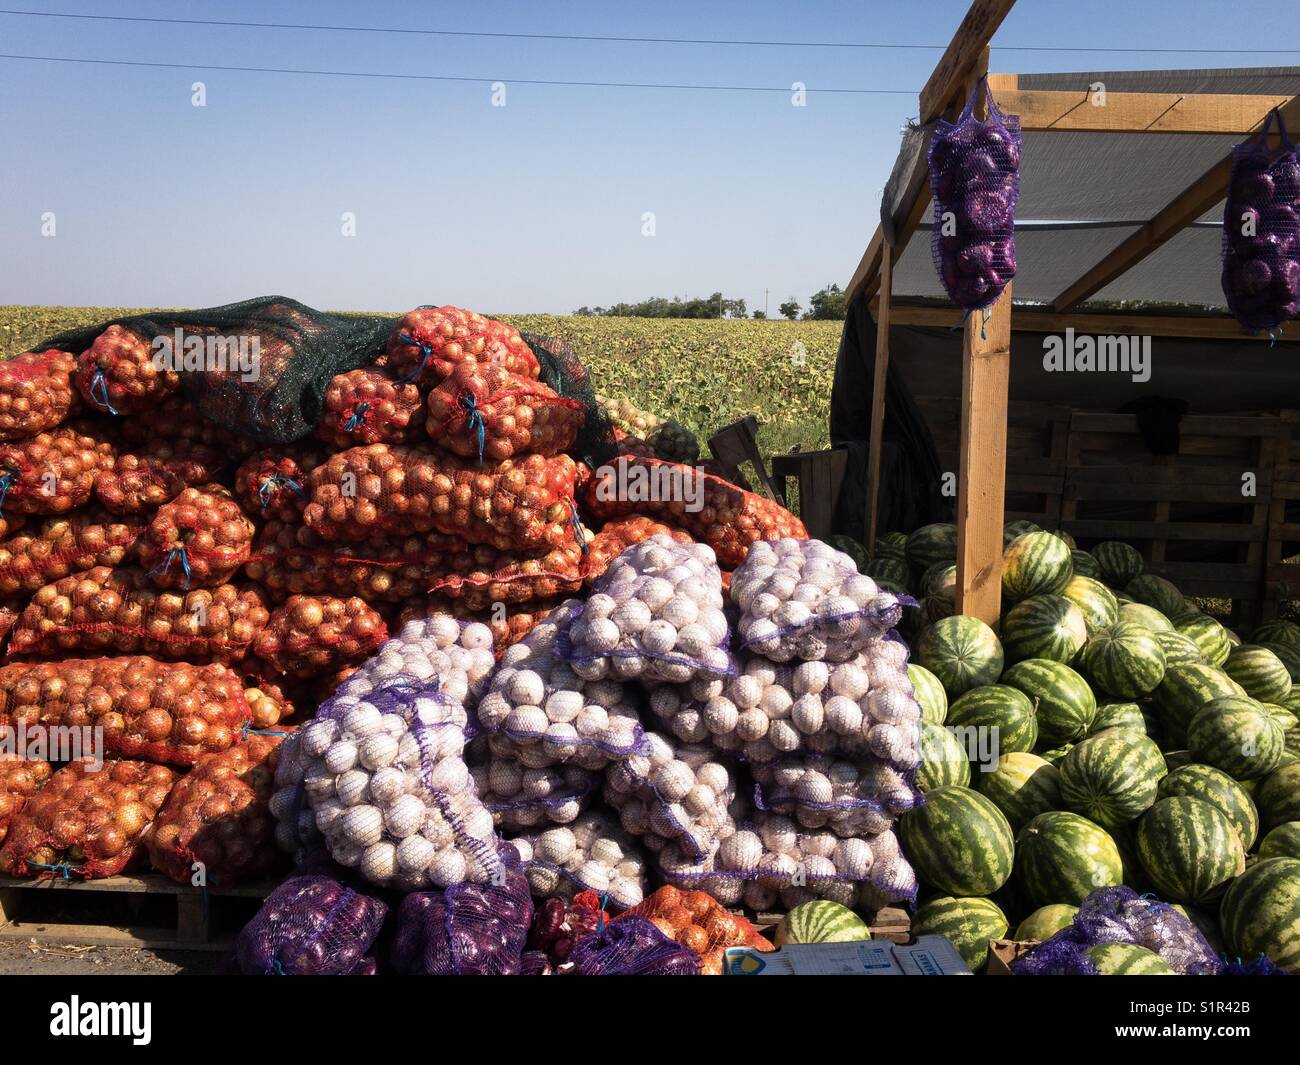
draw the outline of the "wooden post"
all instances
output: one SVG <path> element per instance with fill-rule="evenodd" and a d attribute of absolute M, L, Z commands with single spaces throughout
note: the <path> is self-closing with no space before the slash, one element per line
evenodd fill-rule
<path fill-rule="evenodd" d="M 1007 410 L 1010 357 L 1012 284 L 1008 284 L 992 307 L 974 312 L 966 318 L 963 341 L 961 427 L 957 511 L 957 613 L 976 616 L 991 625 L 1000 615 L 1006 463 Z"/>
<path fill-rule="evenodd" d="M 878 525 L 881 455 L 887 374 L 889 355 L 889 337 L 892 295 L 892 256 L 890 248 L 886 245 L 881 261 L 879 299 L 876 321 L 877 332 L 875 358 L 868 463 L 868 479 L 866 525 L 864 539 L 869 557 L 874 557 Z"/>

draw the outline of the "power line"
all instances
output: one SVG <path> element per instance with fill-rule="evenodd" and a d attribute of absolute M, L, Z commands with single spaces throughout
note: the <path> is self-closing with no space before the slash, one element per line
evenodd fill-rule
<path fill-rule="evenodd" d="M 236 20 L 190 19 L 0 9 L 0 14 L 33 17 L 193 26 L 297 30 L 336 32 L 581 42 L 770 47 L 945 51 L 947 44 L 919 44 L 878 42 L 747 40 L 707 38 L 692 38 L 473 31 L 417 28 L 263 22 Z M 992 50 L 1023 52 L 1208 54 L 1296 55 L 1300 49 L 1138 47 L 1011 45 L 993 45 Z"/>
<path fill-rule="evenodd" d="M 757 86 L 710 84 L 609 82 L 417 74 L 390 72 L 345 71 L 188 63 L 178 63 L 9 54 L 0 54 L 0 59 L 42 62 L 191 70 L 207 70 L 402 80 L 520 85 L 575 87 L 791 93 L 790 86 Z M 862 95 L 893 95 L 916 96 L 916 90 L 819 87 L 806 86 L 805 91 L 812 93 Z"/>

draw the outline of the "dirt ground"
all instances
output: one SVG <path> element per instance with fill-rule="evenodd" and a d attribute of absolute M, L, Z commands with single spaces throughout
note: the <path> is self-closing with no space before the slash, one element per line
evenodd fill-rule
<path fill-rule="evenodd" d="M 0 942 L 0 975 L 108 975 L 112 976 L 212 974 L 221 971 L 222 953 L 217 951 L 157 951 L 29 941 L 25 942 Z"/>

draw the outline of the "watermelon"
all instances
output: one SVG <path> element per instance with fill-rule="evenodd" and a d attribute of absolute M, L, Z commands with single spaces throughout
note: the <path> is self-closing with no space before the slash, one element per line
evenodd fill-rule
<path fill-rule="evenodd" d="M 1276 703 L 1289 696 L 1292 686 L 1291 676 L 1286 667 L 1274 652 L 1261 645 L 1245 644 L 1230 652 L 1222 664 L 1224 671 L 1243 688 L 1250 697 L 1266 703 Z"/>
<path fill-rule="evenodd" d="M 1001 683 L 1018 689 L 1036 703 L 1039 737 L 1043 746 L 1054 746 L 1080 738 L 1087 733 L 1096 711 L 1095 695 L 1083 677 L 1065 664 L 1047 659 L 1028 659 L 1012 666 L 1002 675 Z"/>
<path fill-rule="evenodd" d="M 1162 631 L 1175 631 L 1172 623 L 1164 614 L 1152 607 L 1137 602 L 1128 602 L 1121 605 L 1118 612 L 1118 621 L 1137 624 L 1154 633 Z"/>
<path fill-rule="evenodd" d="M 1284 735 L 1282 729 L 1256 701 L 1240 696 L 1228 696 L 1214 700 L 1197 712 L 1187 727 L 1187 746 L 1197 760 L 1221 769 L 1237 780 L 1250 780 L 1265 776 L 1278 766 L 1283 755 Z"/>
<path fill-rule="evenodd" d="M 907 534 L 896 531 L 890 531 L 877 534 L 874 558 L 891 557 L 899 559 L 905 559 L 905 551 L 908 538 Z"/>
<path fill-rule="evenodd" d="M 1234 826 L 1245 850 L 1250 851 L 1258 834 L 1260 821 L 1254 801 L 1242 786 L 1221 770 L 1202 764 L 1188 764 L 1173 770 L 1159 782 L 1158 797 L 1190 796 L 1208 802 L 1220 810 Z"/>
<path fill-rule="evenodd" d="M 1030 752 L 1037 742 L 1038 730 L 1033 702 L 1024 694 L 1015 688 L 999 684 L 975 687 L 958 698 L 950 705 L 946 724 L 950 727 L 985 730 L 989 736 L 996 737 L 997 749 L 1004 752 Z"/>
<path fill-rule="evenodd" d="M 1029 820 L 1041 813 L 1059 808 L 1060 800 L 1059 772 L 1057 767 L 1037 755 L 1021 752 L 1003 754 L 994 770 L 976 774 L 975 782 L 978 790 L 1001 810 L 1014 831 L 1018 832 Z"/>
<path fill-rule="evenodd" d="M 935 523 L 920 527 L 907 538 L 905 550 L 905 558 L 914 570 L 922 571 L 939 562 L 955 562 L 957 555 L 957 529 L 954 523 Z"/>
<path fill-rule="evenodd" d="M 1279 619 L 1263 623 L 1251 633 L 1250 642 L 1256 644 L 1266 645 L 1274 643 L 1288 644 L 1300 651 L 1300 625 L 1290 620 Z"/>
<path fill-rule="evenodd" d="M 1139 551 L 1127 543 L 1116 541 L 1106 541 L 1096 545 L 1091 552 L 1100 571 L 1101 580 L 1112 588 L 1123 589 L 1144 571 L 1145 563 Z"/>
<path fill-rule="evenodd" d="M 1260 782 L 1255 793 L 1255 801 L 1263 828 L 1267 830 L 1286 822 L 1300 820 L 1300 762 L 1292 762 L 1278 767 Z"/>
<path fill-rule="evenodd" d="M 1071 554 L 1072 571 L 1076 575 L 1084 576 L 1100 580 L 1100 570 L 1094 558 L 1089 552 L 1077 549 L 1072 549 Z"/>
<path fill-rule="evenodd" d="M 1276 826 L 1265 835 L 1259 846 L 1259 857 L 1263 860 L 1276 857 L 1300 858 L 1300 821 L 1289 821 Z"/>
<path fill-rule="evenodd" d="M 1194 663 L 1203 663 L 1205 660 L 1198 646 L 1189 638 L 1171 627 L 1166 630 L 1155 630 L 1153 635 L 1165 655 L 1166 668 L 1177 664 Z"/>
<path fill-rule="evenodd" d="M 1229 954 L 1248 960 L 1265 955 L 1281 968 L 1292 974 L 1300 973 L 1300 860 L 1289 858 L 1271 858 L 1257 863 L 1230 886 L 1222 901 L 1220 917 L 1224 937 Z"/>
<path fill-rule="evenodd" d="M 1094 633 L 1080 653 L 1078 664 L 1082 673 L 1092 681 L 1093 686 L 1121 699 L 1142 697 L 1155 690 L 1163 678 L 1166 666 L 1164 653 L 1151 631 L 1133 623 L 1121 622 Z"/>
<path fill-rule="evenodd" d="M 1074 745 L 1073 743 L 1066 743 L 1055 747 L 1044 749 L 1040 748 L 1039 754 L 1047 761 L 1054 766 L 1058 765 L 1061 760 L 1067 755 Z"/>
<path fill-rule="evenodd" d="M 971 777 L 971 770 L 965 749 L 949 728 L 923 719 L 921 723 L 921 747 L 922 763 L 915 774 L 914 785 L 920 792 L 927 792 L 941 786 L 953 784 L 968 787 Z"/>
<path fill-rule="evenodd" d="M 1074 537 L 1068 532 L 1061 529 L 1053 530 L 1053 534 L 1063 540 L 1072 551 L 1077 550 L 1077 543 Z"/>
<path fill-rule="evenodd" d="M 1006 916 L 994 902 L 986 898 L 940 896 L 929 900 L 920 906 L 911 922 L 911 932 L 917 936 L 930 934 L 943 936 L 950 941 L 972 971 L 980 971 L 987 962 L 989 941 L 1005 937 L 1009 926 Z"/>
<path fill-rule="evenodd" d="M 1148 718 L 1139 704 L 1135 702 L 1109 702 L 1100 704 L 1090 726 L 1089 735 L 1094 735 L 1105 730 L 1115 728 L 1129 729 L 1144 735 L 1150 735 L 1154 725 Z"/>
<path fill-rule="evenodd" d="M 845 942 L 871 940 L 868 925 L 848 907 L 828 899 L 815 899 L 795 905 L 781 920 L 774 935 L 775 945 Z"/>
<path fill-rule="evenodd" d="M 1067 663 L 1073 659 L 1088 638 L 1087 628 L 1082 614 L 1073 603 L 1059 595 L 1037 595 L 1023 600 L 1010 609 L 1002 619 L 1001 636 L 1007 659 L 1012 662 L 1030 658 L 1042 658 Z"/>
<path fill-rule="evenodd" d="M 959 896 L 987 895 L 1001 886 L 1011 874 L 1014 844 L 1013 834 L 1006 818 L 989 799 L 966 787 L 951 785 L 937 788 L 926 794 L 924 805 L 907 812 L 899 821 L 898 834 L 904 850 L 921 880 L 944 892 Z"/>
<path fill-rule="evenodd" d="M 1130 580 L 1124 587 L 1125 593 L 1135 601 L 1155 608 L 1171 619 L 1187 610 L 1187 605 L 1181 593 L 1171 582 L 1154 574 L 1144 573 Z"/>
<path fill-rule="evenodd" d="M 916 663 L 909 663 L 907 671 L 913 687 L 914 694 L 922 710 L 922 719 L 938 724 L 943 724 L 946 719 L 948 704 L 947 696 L 938 678 L 926 668 Z"/>
<path fill-rule="evenodd" d="M 1048 532 L 1025 532 L 1013 540 L 1003 553 L 1002 588 L 1004 597 L 1010 601 L 1018 601 L 1032 596 L 1057 593 L 1066 586 L 1073 574 L 1070 549 L 1061 539 Z"/>
<path fill-rule="evenodd" d="M 1071 926 L 1075 916 L 1079 911 L 1079 907 L 1066 904 L 1051 904 L 1037 908 L 1020 923 L 1014 934 L 1015 941 L 1043 941 L 1060 931 Z"/>
<path fill-rule="evenodd" d="M 1004 549 L 1022 535 L 1033 532 L 1042 532 L 1042 527 L 1028 520 L 1017 520 L 1004 524 Z"/>
<path fill-rule="evenodd" d="M 1059 765 L 1061 794 L 1064 807 L 1107 829 L 1118 827 L 1138 817 L 1156 801 L 1158 783 L 1166 771 L 1162 755 L 1153 740 L 1130 730 L 1110 729 L 1083 740 L 1069 752 Z"/>
<path fill-rule="evenodd" d="M 1003 647 L 992 629 L 977 618 L 960 615 L 938 620 L 923 631 L 915 644 L 915 660 L 939 679 L 950 699 L 976 687 L 997 682 L 1004 664 Z"/>
<path fill-rule="evenodd" d="M 1245 853 L 1237 829 L 1222 811 L 1207 801 L 1184 794 L 1158 800 L 1143 816 L 1137 831 L 1137 852 L 1143 869 L 1162 896 L 1175 901 L 1197 903 L 1211 901 L 1219 895 L 1230 880 L 1245 870 Z"/>
<path fill-rule="evenodd" d="M 853 561 L 856 567 L 861 572 L 867 561 L 867 553 L 864 544 L 848 536 L 839 534 L 829 536 L 826 542 L 831 546 L 849 556 Z"/>
<path fill-rule="evenodd" d="M 927 626 L 956 614 L 955 595 L 955 588 L 950 588 L 941 589 L 930 595 L 925 596 L 922 602 L 922 621 Z"/>
<path fill-rule="evenodd" d="M 1187 663 L 1167 667 L 1164 677 L 1154 696 L 1159 718 L 1169 745 L 1177 747 L 1185 745 L 1187 725 L 1200 709 L 1218 698 L 1244 694 L 1239 685 L 1219 669 L 1205 663 Z"/>
<path fill-rule="evenodd" d="M 879 585 L 907 589 L 911 576 L 910 569 L 904 560 L 892 557 L 881 557 L 867 562 L 863 568 L 863 572 L 874 579 Z"/>
<path fill-rule="evenodd" d="M 1175 629 L 1193 641 L 1207 662 L 1213 665 L 1222 666 L 1229 655 L 1231 646 L 1228 630 L 1215 619 L 1201 612 L 1184 612 L 1170 618 Z"/>
<path fill-rule="evenodd" d="M 921 596 L 930 596 L 938 593 L 946 589 L 954 591 L 956 584 L 956 576 L 957 570 L 955 564 L 950 562 L 940 562 L 927 568 L 922 574 L 917 584 L 918 591 Z"/>
<path fill-rule="evenodd" d="M 1164 750 L 1163 751 L 1167 769 L 1171 773 L 1177 769 L 1190 764 L 1196 764 L 1191 752 L 1184 749 Z"/>
<path fill-rule="evenodd" d="M 1108 628 L 1118 620 L 1119 605 L 1113 593 L 1101 581 L 1084 576 L 1075 576 L 1065 586 L 1061 594 L 1079 607 L 1084 616 L 1089 633 Z"/>
<path fill-rule="evenodd" d="M 1293 687 L 1300 684 L 1300 649 L 1290 644 L 1275 641 L 1267 644 L 1259 644 L 1273 652 L 1287 669 L 1293 683 Z"/>
<path fill-rule="evenodd" d="M 1119 942 L 1100 943 L 1089 948 L 1086 953 L 1100 975 L 1139 976 L 1158 975 L 1180 975 L 1159 954 L 1135 944 Z"/>
<path fill-rule="evenodd" d="M 1121 884 L 1123 877 L 1123 864 L 1114 840 L 1103 828 L 1077 814 L 1060 811 L 1052 811 L 1037 815 L 1024 826 L 1016 837 L 1014 872 L 1016 881 L 1031 906 L 1042 906 L 1054 903 L 1080 904 L 1096 888 Z"/>
<path fill-rule="evenodd" d="M 1279 705 L 1271 703 L 1260 703 L 1266 711 L 1279 725 L 1283 729 L 1284 733 L 1300 726 L 1300 719 L 1291 711 Z"/>

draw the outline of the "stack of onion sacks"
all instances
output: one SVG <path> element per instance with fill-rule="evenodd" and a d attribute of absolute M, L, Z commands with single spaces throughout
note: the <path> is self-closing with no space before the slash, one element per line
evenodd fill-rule
<path fill-rule="evenodd" d="M 341 598 L 326 596 L 292 596 L 272 613 L 269 623 L 258 633 L 253 645 L 253 652 L 277 673 L 309 679 L 364 660 L 387 638 L 387 627 L 378 613 L 359 597 Z"/>
<path fill-rule="evenodd" d="M 153 348 L 146 338 L 125 326 L 114 324 L 105 329 L 79 359 L 76 385 L 87 405 L 107 413 L 123 415 L 139 414 L 155 407 L 180 387 L 180 373 L 173 369 L 161 369 L 155 362 Z"/>
<path fill-rule="evenodd" d="M 141 535 L 137 547 L 139 558 L 151 577 L 162 588 L 181 588 L 213 586 L 226 582 L 249 558 L 255 527 L 226 489 L 212 484 L 203 488 L 186 488 L 168 503 L 160 507 Z"/>
<path fill-rule="evenodd" d="M 89 502 L 98 473 L 113 469 L 116 459 L 114 447 L 103 435 L 88 424 L 79 423 L 56 428 L 16 442 L 0 444 L 0 480 L 4 485 L 3 509 L 22 514 L 61 515 L 78 508 Z"/>
<path fill-rule="evenodd" d="M 78 409 L 81 400 L 72 383 L 77 365 L 75 355 L 55 349 L 38 352 L 26 352 L 0 363 L 0 441 L 23 439 L 58 425 Z"/>
<path fill-rule="evenodd" d="M 316 437 L 340 449 L 372 443 L 403 443 L 410 439 L 418 425 L 422 399 L 419 388 L 415 384 L 397 382 L 386 369 L 360 368 L 334 377 L 327 386 L 322 414 L 316 429 Z"/>
<path fill-rule="evenodd" d="M 47 783 L 53 773 L 49 762 L 12 758 L 0 760 L 0 846 L 5 842 L 11 820 L 20 812 L 27 801 Z"/>

